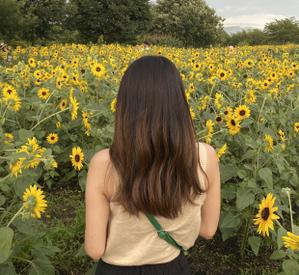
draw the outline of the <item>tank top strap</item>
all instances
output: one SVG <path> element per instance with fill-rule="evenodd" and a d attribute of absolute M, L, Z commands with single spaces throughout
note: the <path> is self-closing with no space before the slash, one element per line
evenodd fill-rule
<path fill-rule="evenodd" d="M 206 173 L 207 167 L 207 161 L 208 155 L 206 145 L 205 147 L 204 143 L 199 142 L 199 159 L 201 166 L 205 173 Z M 201 170 L 200 177 L 201 188 L 206 189 L 206 184 L 205 186 L 206 179 L 204 175 Z"/>
<path fill-rule="evenodd" d="M 205 143 L 199 142 L 199 150 L 200 162 L 202 166 L 202 167 L 206 173 L 207 163 L 207 150 L 205 145 L 203 144 Z"/>

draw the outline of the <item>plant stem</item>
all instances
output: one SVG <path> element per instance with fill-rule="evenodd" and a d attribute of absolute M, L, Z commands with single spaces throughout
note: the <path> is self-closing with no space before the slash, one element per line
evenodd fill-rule
<path fill-rule="evenodd" d="M 6 227 L 10 227 L 9 226 L 19 214 L 20 214 L 24 207 L 24 203 L 21 208 L 17 211 L 13 217 L 9 222 Z"/>
<path fill-rule="evenodd" d="M 44 121 L 59 113 L 65 112 L 67 110 L 71 108 L 69 107 L 65 108 L 65 109 L 54 113 L 45 118 L 38 122 L 36 122 L 38 123 L 29 130 L 33 130 L 35 128 Z"/>
<path fill-rule="evenodd" d="M 240 253 L 240 254 L 242 261 L 244 257 L 244 253 L 248 237 L 249 230 L 249 226 L 251 218 L 250 219 L 251 215 L 251 213 L 249 216 L 249 218 L 247 218 L 245 226 L 244 231 L 243 237 L 241 242 Z M 249 212 L 250 214 L 251 212 L 251 208 L 250 206 Z"/>
<path fill-rule="evenodd" d="M 5 177 L 0 179 L 0 183 L 1 182 L 5 180 L 9 177 L 10 177 L 11 174 L 7 174 Z"/>
<path fill-rule="evenodd" d="M 293 217 L 292 214 L 292 206 L 291 202 L 290 193 L 288 190 L 287 193 L 289 204 L 290 217 L 291 223 L 291 231 L 294 233 Z"/>

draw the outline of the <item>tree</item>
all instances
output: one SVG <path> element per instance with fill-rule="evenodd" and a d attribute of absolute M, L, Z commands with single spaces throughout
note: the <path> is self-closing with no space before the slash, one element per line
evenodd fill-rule
<path fill-rule="evenodd" d="M 287 18 L 279 20 L 277 19 L 273 22 L 267 23 L 265 26 L 264 30 L 267 35 L 270 42 L 273 43 L 298 43 L 299 41 L 299 22 L 293 17 L 289 17 L 291 18 Z"/>
<path fill-rule="evenodd" d="M 162 0 L 158 1 L 154 11 L 155 17 L 151 31 L 154 32 L 170 34 L 179 39 L 184 43 L 185 47 L 189 46 L 194 47 L 203 47 L 218 43 L 224 37 L 223 30 L 222 18 L 216 15 L 215 10 L 209 7 L 204 0 Z"/>
<path fill-rule="evenodd" d="M 148 30 L 151 19 L 150 8 L 149 4 L 147 0 L 75 0 L 71 1 L 77 6 L 77 12 L 74 17 L 74 20 L 79 31 L 83 39 L 92 42 L 96 42 L 99 36 L 103 35 L 106 42 L 111 43 L 115 42 L 126 43 L 133 43 L 137 41 L 138 37 L 143 34 Z"/>
<path fill-rule="evenodd" d="M 238 45 L 242 44 L 251 45 L 256 45 L 267 44 L 267 36 L 262 30 L 258 29 L 254 29 L 252 30 L 247 31 L 243 30 L 242 32 L 239 32 L 232 34 L 227 38 L 226 43 L 227 44 Z"/>
<path fill-rule="evenodd" d="M 24 27 L 23 23 L 25 22 L 25 19 L 22 13 L 22 8 L 24 4 L 24 2 L 23 1 L 11 0 L 1 0 L 0 3 L 0 33 L 3 38 L 8 40 L 15 39 L 19 38 L 22 34 Z"/>
<path fill-rule="evenodd" d="M 24 14 L 29 14 L 33 17 L 35 17 L 35 24 L 26 33 L 26 37 L 28 40 L 35 41 L 36 39 L 45 41 L 54 40 L 64 35 L 66 31 L 65 27 L 65 23 L 68 17 L 67 8 L 67 0 L 27 0 L 23 8 Z"/>

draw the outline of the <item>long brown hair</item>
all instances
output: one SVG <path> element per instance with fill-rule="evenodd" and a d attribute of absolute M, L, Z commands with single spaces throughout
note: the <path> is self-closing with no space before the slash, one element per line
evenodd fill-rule
<path fill-rule="evenodd" d="M 188 201 L 194 205 L 194 197 L 204 192 L 200 186 L 197 170 L 197 162 L 208 179 L 200 164 L 198 152 L 196 148 L 195 129 L 191 117 L 181 76 L 174 63 L 164 56 L 145 55 L 131 63 L 122 77 L 116 101 L 115 124 L 114 139 L 109 151 L 111 161 L 118 173 L 120 179 L 119 186 L 115 194 L 114 200 L 122 205 L 128 213 L 139 216 L 139 211 L 169 218 L 176 218 L 182 211 L 182 203 Z M 193 197 L 190 196 L 193 189 Z"/>

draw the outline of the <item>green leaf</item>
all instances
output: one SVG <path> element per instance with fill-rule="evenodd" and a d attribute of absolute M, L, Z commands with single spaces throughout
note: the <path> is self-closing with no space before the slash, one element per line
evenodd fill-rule
<path fill-rule="evenodd" d="M 249 188 L 256 188 L 256 183 L 255 179 L 251 178 L 249 180 L 248 178 L 247 185 Z"/>
<path fill-rule="evenodd" d="M 2 195 L 0 195 L 0 206 L 1 206 L 5 203 L 6 199 L 6 197 Z"/>
<path fill-rule="evenodd" d="M 287 233 L 288 232 L 284 229 L 280 227 L 279 227 L 277 231 L 277 245 L 279 250 L 283 245 L 283 241 L 282 236 L 286 235 Z"/>
<path fill-rule="evenodd" d="M 34 219 L 22 220 L 24 219 L 18 218 L 13 222 L 13 224 L 18 230 L 20 232 L 26 235 L 31 236 L 37 238 L 39 238 L 46 234 L 47 233 L 43 230 L 42 229 L 41 225 L 41 221 Z"/>
<path fill-rule="evenodd" d="M 14 231 L 9 227 L 1 227 L 0 230 L 0 264 L 4 263 L 9 257 L 12 251 L 11 250 L 13 237 L 14 235 Z"/>
<path fill-rule="evenodd" d="M 47 256 L 43 254 L 38 254 L 40 255 L 36 255 L 32 261 L 33 265 L 32 264 L 29 270 L 29 275 L 36 275 L 45 274 L 50 275 L 55 274 L 55 269 L 51 262 Z"/>
<path fill-rule="evenodd" d="M 254 194 L 248 189 L 239 188 L 237 191 L 237 194 L 236 205 L 239 210 L 242 210 L 253 203 L 255 198 Z"/>
<path fill-rule="evenodd" d="M 223 241 L 234 235 L 239 228 L 241 223 L 239 216 L 235 216 L 230 212 L 223 212 L 225 213 L 221 214 L 220 226 L 219 227 L 222 234 L 222 237 Z"/>
<path fill-rule="evenodd" d="M 12 262 L 8 262 L 4 264 L 1 264 L 0 267 L 0 274 L 15 275 L 17 275 L 15 268 Z"/>
<path fill-rule="evenodd" d="M 275 260 L 281 259 L 285 257 L 286 256 L 286 252 L 282 250 L 276 250 L 270 255 L 270 259 Z"/>
<path fill-rule="evenodd" d="M 257 153 L 256 154 L 256 150 L 249 150 L 242 156 L 241 161 L 242 163 L 242 161 L 247 159 L 251 159 L 255 158 Z"/>
<path fill-rule="evenodd" d="M 288 259 L 289 260 L 285 260 L 282 264 L 283 271 L 288 275 L 298 275 L 299 273 L 299 267 L 298 263 L 294 260 Z"/>
<path fill-rule="evenodd" d="M 79 184 L 81 188 L 81 189 L 84 193 L 85 189 L 87 176 L 87 174 L 86 170 L 83 170 L 79 175 Z"/>
<path fill-rule="evenodd" d="M 242 169 L 241 169 L 237 171 L 237 174 L 239 178 L 244 179 L 247 175 L 247 174 L 246 170 Z"/>
<path fill-rule="evenodd" d="M 238 171 L 237 167 L 234 165 L 230 164 L 226 165 L 220 164 L 221 176 L 221 180 L 222 182 L 226 182 L 227 181 L 235 176 L 236 176 L 236 171 Z"/>
<path fill-rule="evenodd" d="M 299 235 L 299 226 L 298 226 L 294 224 L 293 226 L 293 230 L 294 232 L 292 233 Z"/>
<path fill-rule="evenodd" d="M 22 129 L 21 128 L 18 132 L 19 137 L 23 142 L 27 142 L 27 139 L 32 137 L 34 136 L 34 132 L 30 130 Z"/>
<path fill-rule="evenodd" d="M 258 173 L 260 177 L 266 184 L 269 189 L 273 189 L 273 183 L 272 170 L 270 168 L 264 167 L 266 168 L 261 168 L 258 172 Z"/>
<path fill-rule="evenodd" d="M 248 242 L 251 248 L 255 255 L 256 257 L 258 254 L 261 242 L 261 238 L 256 236 L 251 236 L 248 238 Z"/>

